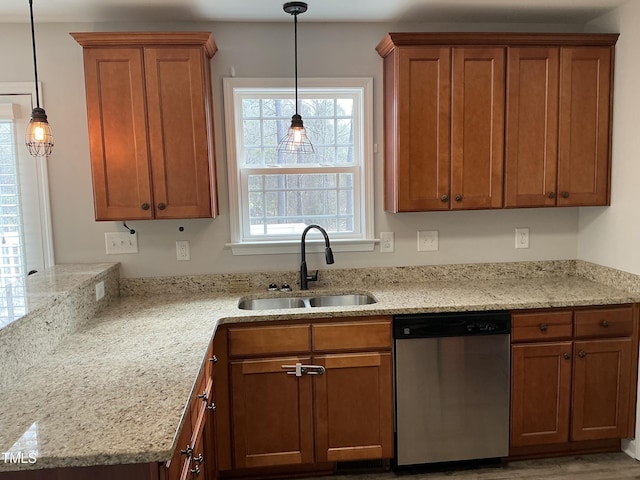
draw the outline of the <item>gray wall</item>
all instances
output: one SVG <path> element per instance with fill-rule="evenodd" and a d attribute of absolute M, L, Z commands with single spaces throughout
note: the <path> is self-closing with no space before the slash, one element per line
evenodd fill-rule
<path fill-rule="evenodd" d="M 291 77 L 293 69 L 292 26 L 289 22 L 277 23 L 231 23 L 152 25 L 98 24 L 41 24 L 36 26 L 40 77 L 43 84 L 44 106 L 54 129 L 55 149 L 49 164 L 55 254 L 57 263 L 120 261 L 124 277 L 282 270 L 296 270 L 299 262 L 298 254 L 250 256 L 233 256 L 225 244 L 230 241 L 222 91 L 222 77 L 229 76 L 233 66 L 237 77 Z M 105 255 L 104 232 L 124 230 L 119 222 L 98 222 L 94 220 L 83 78 L 82 49 L 67 33 L 74 31 L 94 31 L 169 30 L 211 30 L 220 49 L 212 61 L 215 102 L 216 139 L 220 216 L 214 220 L 138 221 L 130 225 L 138 231 L 139 254 Z M 562 259 L 577 259 L 580 208 L 390 214 L 383 211 L 383 157 L 379 152 L 375 157 L 375 232 L 395 231 L 396 248 L 394 253 L 380 253 L 378 247 L 372 252 L 336 254 L 335 268 Z M 366 76 L 374 78 L 374 141 L 382 153 L 382 63 L 374 48 L 388 31 L 584 31 L 579 25 L 420 25 L 311 23 L 302 18 L 299 25 L 300 77 Z M 5 66 L 0 72 L 0 81 L 32 81 L 32 74 L 29 28 L 27 24 L 0 24 L 0 56 Z M 416 252 L 416 230 L 440 231 L 440 250 L 436 252 Z M 531 236 L 529 249 L 515 250 L 513 230 L 517 227 L 529 227 Z M 175 258 L 175 240 L 190 240 L 191 262 L 177 262 Z M 308 260 L 312 267 L 322 262 L 319 254 Z M 602 209 L 583 209 L 590 215 L 601 215 Z"/>

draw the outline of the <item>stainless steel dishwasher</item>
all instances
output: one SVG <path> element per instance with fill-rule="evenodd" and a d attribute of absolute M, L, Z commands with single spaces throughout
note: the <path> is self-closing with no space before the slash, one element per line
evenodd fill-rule
<path fill-rule="evenodd" d="M 396 448 L 396 464 L 400 467 L 420 464 L 496 458 L 508 456 L 509 436 L 510 339 L 510 313 L 502 311 L 481 312 L 399 315 L 394 317 L 395 362 Z"/>

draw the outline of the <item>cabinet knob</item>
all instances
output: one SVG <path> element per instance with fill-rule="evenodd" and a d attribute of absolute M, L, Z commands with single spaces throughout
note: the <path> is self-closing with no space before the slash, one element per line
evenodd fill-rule
<path fill-rule="evenodd" d="M 563 191 L 561 194 L 562 198 L 569 198 L 570 194 L 568 191 Z"/>
<path fill-rule="evenodd" d="M 448 195 L 445 194 L 441 196 L 440 200 L 444 203 L 448 202 L 449 198 Z"/>
<path fill-rule="evenodd" d="M 571 355 L 568 353 L 564 353 L 563 357 L 565 358 L 563 359 L 569 360 L 571 359 Z"/>
<path fill-rule="evenodd" d="M 578 356 L 581 358 L 585 358 L 586 356 L 586 352 L 582 350 L 578 353 Z"/>
<path fill-rule="evenodd" d="M 203 463 L 204 460 L 202 452 L 201 454 L 200 452 L 198 456 L 193 458 L 192 461 L 200 464 Z"/>
<path fill-rule="evenodd" d="M 549 199 L 554 199 L 556 197 L 556 193 L 554 192 L 549 192 L 547 196 L 548 196 Z"/>
<path fill-rule="evenodd" d="M 605 328 L 608 328 L 610 324 L 607 320 L 603 320 L 601 323 L 601 326 Z"/>
<path fill-rule="evenodd" d="M 164 203 L 159 203 L 157 207 L 159 211 L 160 210 L 165 210 L 166 208 L 166 204 Z"/>
<path fill-rule="evenodd" d="M 192 447 L 189 445 L 187 445 L 185 449 L 180 451 L 181 455 L 185 455 L 188 457 L 190 457 L 193 451 Z"/>
<path fill-rule="evenodd" d="M 199 465 L 196 465 L 195 468 L 191 469 L 190 472 L 194 475 L 199 477 L 200 471 Z"/>
<path fill-rule="evenodd" d="M 215 411 L 217 407 L 215 403 L 213 402 L 210 403 L 212 404 L 207 405 L 207 409 L 212 410 L 210 411 Z"/>
<path fill-rule="evenodd" d="M 206 393 L 206 391 L 201 394 L 199 394 L 198 393 L 197 398 L 201 399 L 205 402 L 209 401 L 208 400 Z"/>
<path fill-rule="evenodd" d="M 214 355 L 208 360 L 214 364 L 216 364 L 218 361 L 217 357 L 218 356 Z"/>
<path fill-rule="evenodd" d="M 547 324 L 540 324 L 539 327 L 540 331 L 544 332 L 548 330 L 548 328 Z"/>
<path fill-rule="evenodd" d="M 150 206 L 148 202 L 147 204 L 146 202 L 141 205 L 142 210 L 149 210 Z"/>
<path fill-rule="evenodd" d="M 463 200 L 463 196 L 460 194 L 459 194 L 455 196 L 455 200 L 458 202 L 461 202 Z"/>

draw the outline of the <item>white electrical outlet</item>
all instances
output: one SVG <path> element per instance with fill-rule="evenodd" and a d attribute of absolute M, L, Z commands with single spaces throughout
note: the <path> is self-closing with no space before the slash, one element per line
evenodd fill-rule
<path fill-rule="evenodd" d="M 128 232 L 110 232 L 105 234 L 106 254 L 121 254 L 138 253 L 137 233 L 132 234 Z"/>
<path fill-rule="evenodd" d="M 176 241 L 176 257 L 178 261 L 190 261 L 190 252 L 189 241 L 184 240 L 182 241 Z"/>
<path fill-rule="evenodd" d="M 515 249 L 529 249 L 529 228 L 515 228 Z"/>
<path fill-rule="evenodd" d="M 439 247 L 438 231 L 435 230 L 431 231 L 417 231 L 417 251 L 437 251 Z"/>
<path fill-rule="evenodd" d="M 394 232 L 380 232 L 380 253 L 389 253 L 394 251 Z"/>
<path fill-rule="evenodd" d="M 105 286 L 104 281 L 99 281 L 95 286 L 96 301 L 98 301 L 104 297 L 105 295 Z"/>

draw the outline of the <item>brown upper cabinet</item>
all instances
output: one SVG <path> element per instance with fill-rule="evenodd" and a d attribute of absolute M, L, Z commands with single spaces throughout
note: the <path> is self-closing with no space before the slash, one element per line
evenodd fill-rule
<path fill-rule="evenodd" d="M 609 204 L 613 51 L 618 34 L 415 33 L 390 33 L 380 43 L 376 49 L 384 61 L 385 209 L 391 212 L 555 206 L 604 205 Z"/>
<path fill-rule="evenodd" d="M 175 218 L 211 218 L 217 215 L 210 60 L 217 50 L 212 34 L 205 32 L 179 32 L 175 33 L 72 33 L 73 38 L 83 47 L 87 110 L 96 220 L 170 219 Z"/>

